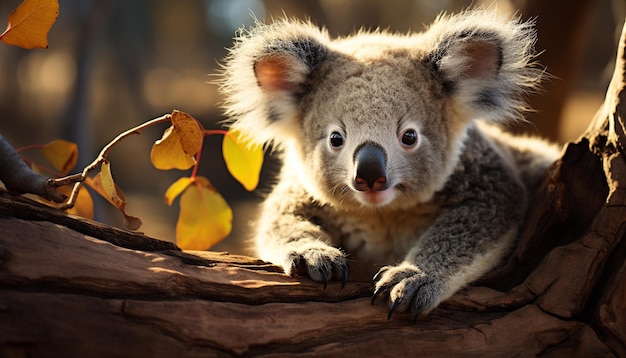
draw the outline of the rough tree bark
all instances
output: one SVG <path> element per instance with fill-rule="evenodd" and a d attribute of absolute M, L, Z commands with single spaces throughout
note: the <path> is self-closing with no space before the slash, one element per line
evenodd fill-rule
<path fill-rule="evenodd" d="M 61 202 L 65 201 L 65 196 L 60 193 L 56 190 L 58 186 L 50 178 L 34 172 L 22 159 L 10 144 L 0 134 L 0 179 L 8 190 L 17 193 L 30 193 L 38 195 L 52 201 Z"/>
<path fill-rule="evenodd" d="M 397 314 L 388 322 L 384 304 L 370 305 L 371 285 L 363 282 L 349 282 L 343 290 L 334 282 L 326 290 L 306 278 L 294 279 L 281 274 L 279 268 L 255 259 L 222 253 L 182 251 L 168 243 L 64 215 L 59 212 L 4 195 L 0 196 L 0 356 L 128 356 L 277 356 L 299 354 L 306 356 L 454 356 L 626 356 L 626 130 L 625 37 L 623 32 L 615 73 L 604 104 L 581 139 L 565 146 L 562 157 L 550 169 L 531 206 L 520 242 L 503 265 L 484 279 L 456 295 L 413 326 L 408 314 Z"/>

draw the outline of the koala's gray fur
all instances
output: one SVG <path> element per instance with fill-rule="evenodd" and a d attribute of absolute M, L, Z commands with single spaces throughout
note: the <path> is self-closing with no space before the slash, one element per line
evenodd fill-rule
<path fill-rule="evenodd" d="M 450 16 L 441 16 L 423 33 L 395 35 L 381 31 L 360 33 L 348 38 L 330 39 L 327 33 L 307 23 L 284 20 L 242 31 L 225 64 L 223 88 L 228 100 L 226 105 L 232 128 L 261 144 L 271 143 L 284 152 L 284 164 L 277 184 L 264 203 L 255 240 L 259 257 L 282 266 L 288 275 L 305 274 L 325 285 L 331 279 L 346 281 L 349 268 L 358 279 L 375 274 L 375 296 L 388 294 L 391 310 L 410 310 L 416 317 L 436 307 L 439 303 L 495 266 L 514 242 L 531 193 L 548 165 L 558 156 L 555 148 L 539 140 L 508 135 L 492 124 L 519 119 L 526 108 L 522 95 L 536 88 L 543 71 L 533 66 L 535 34 L 532 24 L 498 17 L 489 11 L 473 10 Z"/>

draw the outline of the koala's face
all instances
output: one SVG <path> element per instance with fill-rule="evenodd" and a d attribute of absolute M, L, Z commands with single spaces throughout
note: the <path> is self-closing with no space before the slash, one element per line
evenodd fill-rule
<path fill-rule="evenodd" d="M 535 40 L 533 29 L 529 24 L 483 16 L 440 17 L 426 32 L 402 36 L 383 33 L 362 33 L 343 39 L 331 39 L 326 32 L 311 25 L 287 20 L 270 25 L 260 24 L 240 37 L 225 66 L 223 89 L 227 97 L 227 113 L 232 120 L 232 127 L 259 144 L 272 142 L 285 150 L 286 170 L 318 201 L 348 208 L 401 208 L 429 200 L 444 184 L 458 160 L 469 121 L 479 117 L 496 122 L 517 117 L 525 105 L 522 95 L 537 84 L 541 72 L 532 66 L 532 46 Z"/>
<path fill-rule="evenodd" d="M 364 62 L 354 58 L 343 57 L 330 61 L 331 67 L 320 69 L 320 77 L 311 92 L 303 98 L 302 115 L 302 130 L 294 143 L 299 146 L 306 175 L 314 175 L 320 193 L 326 194 L 325 200 L 341 206 L 388 207 L 401 207 L 428 200 L 436 190 L 441 188 L 454 158 L 454 149 L 450 145 L 460 133 L 454 133 L 446 119 L 447 111 L 442 88 L 437 85 L 428 69 L 412 59 L 408 53 L 396 57 Z"/>

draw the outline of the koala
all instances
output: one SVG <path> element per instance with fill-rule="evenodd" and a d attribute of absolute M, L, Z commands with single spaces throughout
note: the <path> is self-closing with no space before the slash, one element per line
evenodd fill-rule
<path fill-rule="evenodd" d="M 401 35 L 380 31 L 361 31 L 352 36 L 332 39 L 326 31 L 306 22 L 286 19 L 241 30 L 223 65 L 222 82 L 228 125 L 254 143 L 271 146 L 282 154 L 282 165 L 277 182 L 263 203 L 254 239 L 259 257 L 283 267 L 286 275 L 307 275 L 325 287 L 330 280 L 340 281 L 343 288 L 347 279 L 373 279 L 374 289 L 372 304 L 378 295 L 389 301 L 389 318 L 394 311 L 410 311 L 414 319 L 431 311 L 443 301 L 496 266 L 514 244 L 529 201 L 547 167 L 558 157 L 557 148 L 539 139 L 510 135 L 500 127 L 508 122 L 522 119 L 527 107 L 523 95 L 536 89 L 544 71 L 535 64 L 535 31 L 532 23 L 501 17 L 487 10 L 469 10 L 455 15 L 441 15 L 424 32 Z"/>

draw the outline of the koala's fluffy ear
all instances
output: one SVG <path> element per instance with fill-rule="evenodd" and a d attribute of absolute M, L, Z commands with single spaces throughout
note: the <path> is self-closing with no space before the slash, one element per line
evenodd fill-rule
<path fill-rule="evenodd" d="M 459 113 L 466 113 L 471 118 L 479 117 L 493 121 L 500 122 L 510 119 L 520 119 L 523 112 L 527 110 L 524 94 L 536 89 L 543 73 L 533 62 L 535 57 L 533 47 L 536 41 L 536 34 L 531 22 L 522 22 L 518 19 L 506 20 L 501 18 L 493 12 L 474 10 L 450 16 L 440 16 L 425 34 L 432 50 L 426 55 L 426 61 L 434 70 L 443 83 L 445 90 L 459 107 Z"/>
<path fill-rule="evenodd" d="M 250 30 L 239 34 L 237 41 L 226 60 L 224 67 L 222 88 L 226 96 L 226 110 L 231 120 L 230 127 L 241 132 L 254 142 L 262 144 L 270 142 L 279 144 L 299 134 L 298 100 L 308 89 L 306 82 L 310 74 L 326 57 L 327 49 L 324 43 L 329 41 L 326 33 L 309 24 L 288 20 L 283 20 L 270 25 L 258 23 Z"/>

